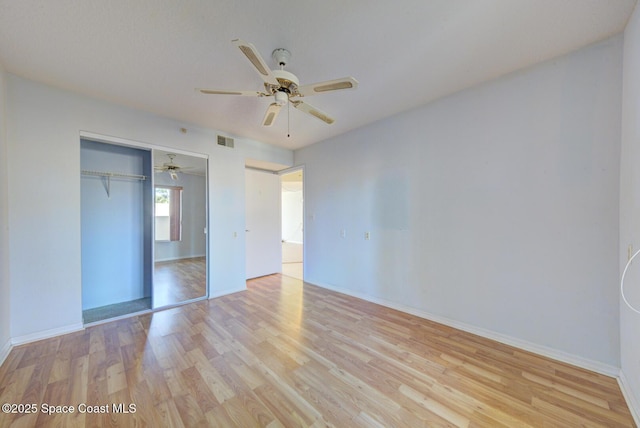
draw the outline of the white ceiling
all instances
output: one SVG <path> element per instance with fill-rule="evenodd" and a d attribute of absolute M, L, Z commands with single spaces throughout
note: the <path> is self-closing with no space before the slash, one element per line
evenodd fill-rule
<path fill-rule="evenodd" d="M 183 169 L 181 172 L 195 175 L 206 175 L 207 160 L 204 158 L 186 155 L 185 154 L 172 152 L 154 149 L 154 167 L 161 167 L 165 164 L 173 164 L 178 166 Z M 173 155 L 173 162 L 171 162 L 171 158 L 167 156 L 169 154 Z M 160 173 L 161 174 L 166 172 L 155 171 L 156 174 Z"/>
<path fill-rule="evenodd" d="M 346 0 L 301 1 L 273 0 L 248 1 L 232 0 L 119 0 L 99 1 L 77 0 L 0 0 L 0 62 L 7 71 L 30 79 L 219 130 L 228 135 L 249 138 L 288 148 L 300 148 L 505 74 L 563 54 L 622 32 L 636 0 L 398 0 L 394 1 Z M 331 126 L 291 108 L 290 116 L 291 138 L 287 138 L 287 116 L 284 110 L 272 128 L 260 126 L 269 99 L 198 94 L 195 87 L 243 90 L 262 90 L 262 80 L 231 41 L 237 37 L 253 43 L 269 65 L 273 65 L 270 53 L 276 48 L 286 48 L 293 54 L 287 70 L 296 74 L 302 85 L 351 75 L 360 81 L 359 89 L 318 95 L 305 100 L 337 118 Z"/>

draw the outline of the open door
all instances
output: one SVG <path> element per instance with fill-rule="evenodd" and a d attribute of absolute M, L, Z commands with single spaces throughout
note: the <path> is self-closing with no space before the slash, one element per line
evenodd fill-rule
<path fill-rule="evenodd" d="M 280 221 L 280 177 L 275 173 L 256 170 L 247 168 L 245 173 L 246 209 L 245 217 L 246 225 L 245 229 L 246 247 L 246 279 L 254 278 L 280 272 L 282 255 Z"/>

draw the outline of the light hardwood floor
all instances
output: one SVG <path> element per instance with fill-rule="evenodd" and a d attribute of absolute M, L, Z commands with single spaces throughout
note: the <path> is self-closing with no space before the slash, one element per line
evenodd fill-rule
<path fill-rule="evenodd" d="M 157 308 L 174 305 L 206 296 L 206 256 L 168 261 L 156 262 L 154 268 L 153 300 L 149 297 L 83 310 L 83 323 L 88 324 L 133 313 L 152 309 L 152 304 Z"/>
<path fill-rule="evenodd" d="M 283 242 L 282 245 L 282 274 L 301 280 L 303 279 L 303 245 L 299 243 Z"/>
<path fill-rule="evenodd" d="M 156 262 L 154 269 L 153 300 L 155 307 L 161 307 L 175 304 L 202 297 L 206 295 L 206 257 L 196 257 L 194 258 L 182 259 L 164 262 Z"/>
<path fill-rule="evenodd" d="M 491 427 L 561 427 L 578 426 L 629 427 L 635 426 L 615 380 L 374 304 L 312 286 L 287 276 L 275 275 L 248 281 L 248 290 L 219 298 L 192 303 L 181 307 L 94 326 L 83 331 L 14 348 L 0 370 L 0 403 L 36 404 L 38 414 L 0 414 L 0 426 L 148 426 L 152 427 L 235 426 L 437 427 L 444 426 Z M 47 415 L 41 412 L 43 404 L 76 406 L 75 413 Z M 99 414 L 79 413 L 77 405 L 107 406 L 111 413 Z M 126 407 L 134 403 L 136 413 L 114 413 L 113 405 Z"/>

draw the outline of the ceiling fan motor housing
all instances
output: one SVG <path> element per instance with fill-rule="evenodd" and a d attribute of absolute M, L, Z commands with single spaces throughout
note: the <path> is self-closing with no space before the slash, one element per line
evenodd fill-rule
<path fill-rule="evenodd" d="M 298 91 L 299 81 L 297 77 L 293 74 L 284 70 L 273 70 L 272 73 L 276 78 L 279 83 L 279 86 L 269 84 L 265 82 L 265 88 L 268 94 L 272 94 L 275 95 L 279 92 L 283 92 L 291 95 L 292 96 L 297 96 L 299 95 Z"/>

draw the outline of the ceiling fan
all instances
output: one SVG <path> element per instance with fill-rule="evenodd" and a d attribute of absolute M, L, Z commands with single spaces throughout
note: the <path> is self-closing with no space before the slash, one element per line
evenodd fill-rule
<path fill-rule="evenodd" d="M 166 153 L 167 157 L 169 158 L 169 162 L 165 162 L 162 166 L 154 166 L 154 170 L 158 172 L 168 172 L 172 180 L 177 180 L 178 178 L 177 173 L 190 168 L 191 167 L 182 167 L 174 163 L 174 159 L 177 155 L 172 153 Z"/>
<path fill-rule="evenodd" d="M 249 60 L 264 82 L 265 91 L 239 91 L 208 89 L 196 89 L 204 94 L 249 96 L 260 97 L 273 97 L 275 101 L 268 106 L 262 124 L 264 126 L 272 126 L 282 107 L 290 103 L 299 110 L 323 121 L 328 124 L 334 123 L 335 119 L 300 99 L 314 95 L 338 90 L 355 89 L 359 83 L 354 77 L 348 77 L 304 85 L 300 85 L 299 79 L 293 74 L 284 70 L 292 54 L 288 50 L 280 48 L 272 51 L 272 57 L 281 69 L 271 70 L 267 65 L 253 44 L 237 39 L 232 41 Z"/>

